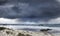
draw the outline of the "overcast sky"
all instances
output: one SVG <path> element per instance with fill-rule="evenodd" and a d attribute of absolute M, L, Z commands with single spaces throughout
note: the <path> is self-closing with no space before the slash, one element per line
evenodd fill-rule
<path fill-rule="evenodd" d="M 19 23 L 19 24 L 23 23 L 30 24 L 36 24 L 36 23 L 40 24 L 38 23 L 43 24 L 60 24 L 60 0 L 17 0 L 11 1 L 13 0 L 8 0 L 8 1 L 4 3 L 2 2 L 1 1 L 0 8 L 0 23 L 4 23 L 5 25 L 5 23 L 10 24 L 15 24 Z"/>

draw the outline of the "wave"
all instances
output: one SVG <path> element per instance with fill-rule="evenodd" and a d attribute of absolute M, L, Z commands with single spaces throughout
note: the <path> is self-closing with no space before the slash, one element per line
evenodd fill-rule
<path fill-rule="evenodd" d="M 27 26 L 23 25 L 25 26 L 21 25 L 0 25 L 0 27 L 5 27 L 13 29 L 33 29 L 37 30 L 46 29 L 50 29 L 60 31 L 60 27 L 54 27 L 42 26 Z"/>

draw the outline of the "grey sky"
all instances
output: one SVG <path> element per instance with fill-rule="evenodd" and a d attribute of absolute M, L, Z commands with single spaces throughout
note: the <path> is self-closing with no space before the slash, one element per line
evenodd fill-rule
<path fill-rule="evenodd" d="M 47 21 L 45 23 L 50 21 L 50 20 L 59 18 L 60 16 L 60 2 L 57 2 L 60 0 L 56 1 L 58 0 L 15 0 L 11 1 L 13 0 L 7 0 L 9 1 L 4 4 L 0 5 L 0 18 L 13 19 L 19 19 L 20 22 L 21 20 L 24 21 L 32 21 L 30 22 L 34 21 L 36 22 L 39 21 L 37 22 L 41 21 L 39 22 L 44 21 L 42 22 Z M 13 1 L 14 1 L 14 2 L 13 3 Z M 16 2 L 16 3 L 15 4 L 15 2 Z"/>

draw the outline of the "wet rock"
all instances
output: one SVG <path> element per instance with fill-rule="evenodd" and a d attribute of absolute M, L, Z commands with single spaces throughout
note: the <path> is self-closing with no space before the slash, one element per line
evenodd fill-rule
<path fill-rule="evenodd" d="M 41 29 L 40 31 L 44 32 L 45 30 L 46 32 L 53 29 Z"/>

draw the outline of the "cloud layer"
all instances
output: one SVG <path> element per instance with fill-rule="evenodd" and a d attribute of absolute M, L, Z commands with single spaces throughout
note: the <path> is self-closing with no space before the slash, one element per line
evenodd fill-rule
<path fill-rule="evenodd" d="M 35 21 L 47 21 L 51 19 L 55 19 L 59 17 L 60 17 L 60 3 L 56 0 L 16 0 L 13 2 L 12 0 L 8 0 L 10 1 L 8 2 L 4 5 L 0 5 L 0 18 L 4 18 L 13 19 L 19 19 L 20 22 L 20 19 L 24 21 L 28 20 Z M 12 3 L 11 4 L 11 2 L 12 2 Z M 15 2 L 16 2 L 16 3 L 15 4 Z"/>
<path fill-rule="evenodd" d="M 12 19 L 0 18 L 0 24 L 60 24 L 60 16 L 59 18 L 53 19 L 50 20 L 45 22 L 46 21 L 40 21 L 36 22 L 32 21 L 34 22 L 28 21 L 23 21 L 20 19 L 21 20 L 17 19 Z"/>

